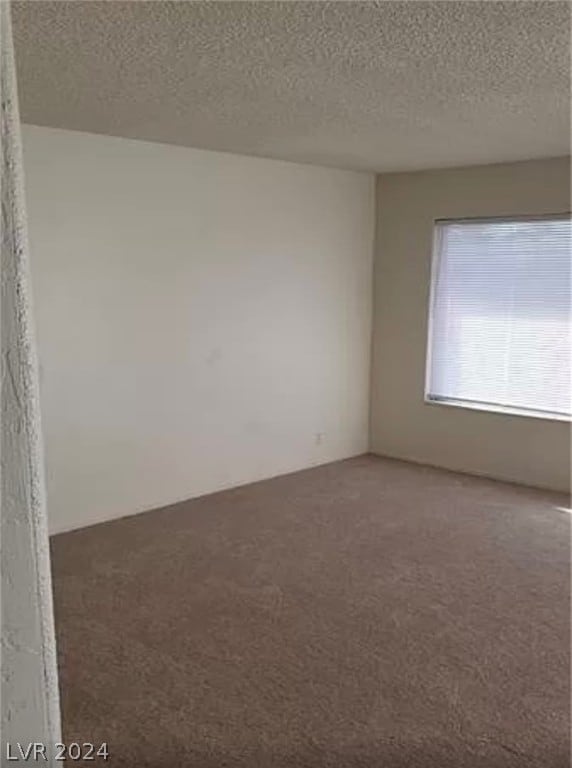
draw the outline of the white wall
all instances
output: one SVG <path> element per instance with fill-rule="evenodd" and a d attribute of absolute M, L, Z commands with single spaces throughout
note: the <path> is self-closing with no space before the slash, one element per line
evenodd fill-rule
<path fill-rule="evenodd" d="M 441 218 L 557 213 L 570 211 L 569 160 L 561 159 L 380 176 L 377 183 L 377 233 L 374 300 L 375 304 L 372 380 L 371 444 L 374 452 L 452 469 L 566 491 L 570 483 L 570 425 L 560 421 L 477 411 L 424 403 L 424 382 L 433 221 Z"/>
<path fill-rule="evenodd" d="M 37 742 L 46 745 L 47 765 L 57 765 L 50 745 L 60 741 L 61 735 L 52 593 L 39 398 L 38 369 L 30 275 L 19 114 L 10 7 L 10 3 L 0 3 L 0 190 L 2 219 L 0 226 L 0 345 L 1 362 L 0 410 L 1 446 L 0 513 L 1 566 L 0 633 L 0 764 L 9 765 L 6 751 L 9 744 Z"/>
<path fill-rule="evenodd" d="M 370 175 L 66 131 L 24 126 L 24 151 L 41 374 L 41 393 L 47 454 L 48 507 L 52 531 L 61 531 L 136 512 L 231 486 L 362 453 L 368 449 L 368 420 L 372 250 L 374 226 L 374 177 Z"/>

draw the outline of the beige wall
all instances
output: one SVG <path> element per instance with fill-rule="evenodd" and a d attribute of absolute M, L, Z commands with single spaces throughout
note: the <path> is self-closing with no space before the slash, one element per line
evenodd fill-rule
<path fill-rule="evenodd" d="M 25 126 L 24 151 L 41 375 L 41 394 L 47 454 L 48 509 L 52 532 L 75 528 L 239 484 L 362 453 L 368 448 L 371 293 L 374 223 L 374 176 L 370 175 L 94 135 Z"/>
<path fill-rule="evenodd" d="M 47 453 L 48 504 L 52 532 L 73 528 L 293 470 L 367 451 L 374 177 L 368 175 L 65 131 L 24 126 L 24 150 L 41 372 L 41 392 Z M 434 218 L 562 212 L 569 209 L 568 164 L 563 160 L 379 176 L 370 439 L 374 452 L 530 484 L 566 489 L 570 471 L 569 429 L 567 423 L 423 404 L 432 227 Z"/>
<path fill-rule="evenodd" d="M 425 364 L 433 221 L 440 218 L 559 213 L 570 211 L 569 162 L 566 158 L 426 172 L 381 175 L 377 182 L 377 227 L 374 286 L 374 319 L 372 383 L 371 445 L 374 452 L 462 471 L 566 491 L 570 482 L 570 424 L 560 421 L 477 411 L 442 405 L 424 403 Z"/>

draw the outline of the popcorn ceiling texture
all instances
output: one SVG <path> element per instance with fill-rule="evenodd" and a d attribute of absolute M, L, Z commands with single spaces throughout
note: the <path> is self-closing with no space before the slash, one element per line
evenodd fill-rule
<path fill-rule="evenodd" d="M 569 154 L 569 123 L 570 5 L 561 2 L 89 2 L 20 2 L 13 9 L 23 120 L 34 124 L 342 167 L 384 171 L 489 163 Z"/>

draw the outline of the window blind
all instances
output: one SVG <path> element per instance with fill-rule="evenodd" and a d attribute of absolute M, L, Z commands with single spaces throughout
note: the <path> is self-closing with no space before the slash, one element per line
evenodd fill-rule
<path fill-rule="evenodd" d="M 426 393 L 427 399 L 522 410 L 565 416 L 571 414 L 571 253 L 572 229 L 570 216 L 521 220 L 487 220 L 443 221 L 436 223 Z"/>

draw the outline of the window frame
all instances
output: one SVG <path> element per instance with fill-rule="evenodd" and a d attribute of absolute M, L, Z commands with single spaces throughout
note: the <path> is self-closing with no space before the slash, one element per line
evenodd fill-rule
<path fill-rule="evenodd" d="M 572 220 L 572 212 L 567 211 L 556 213 L 463 217 L 434 218 L 431 245 L 430 284 L 428 302 L 425 367 L 423 401 L 425 405 L 452 407 L 488 413 L 524 417 L 559 422 L 572 423 L 572 414 L 568 414 L 470 400 L 432 395 L 430 391 L 430 385 L 432 365 L 434 321 L 434 311 L 436 300 L 436 280 L 441 254 L 441 241 L 442 225 L 487 222 L 498 223 Z"/>

